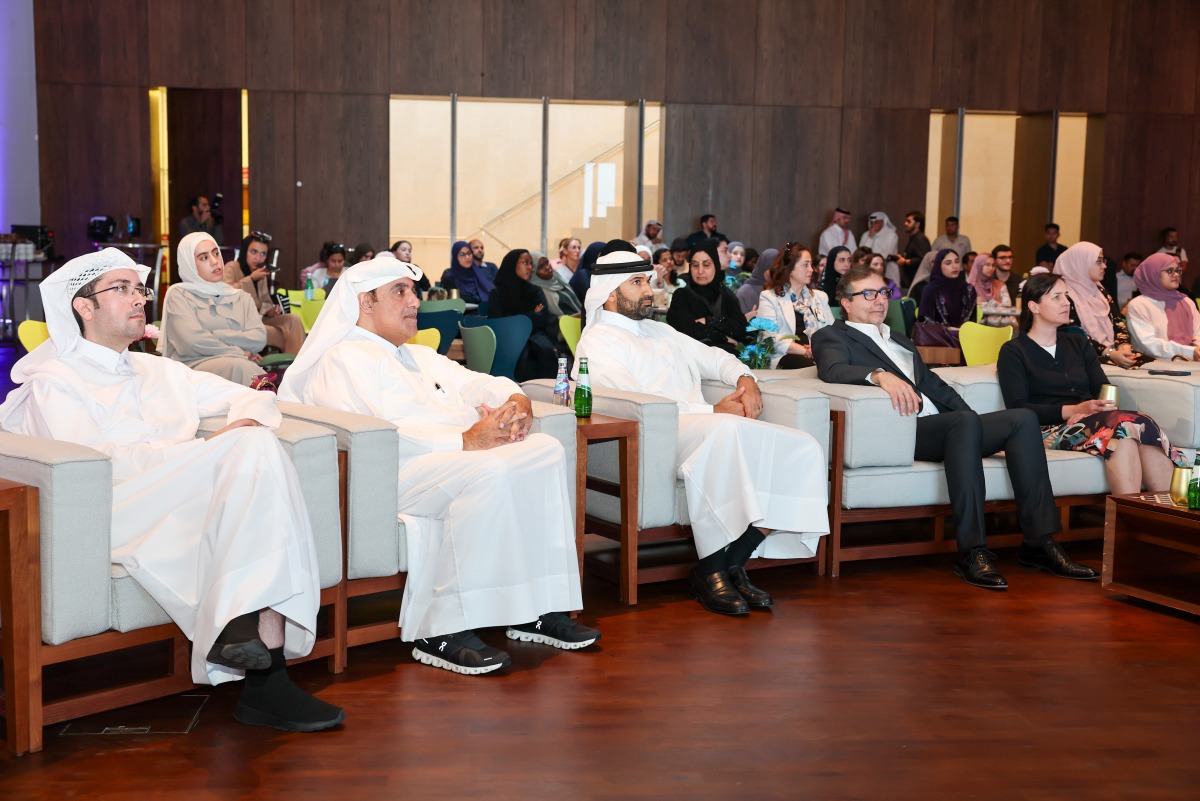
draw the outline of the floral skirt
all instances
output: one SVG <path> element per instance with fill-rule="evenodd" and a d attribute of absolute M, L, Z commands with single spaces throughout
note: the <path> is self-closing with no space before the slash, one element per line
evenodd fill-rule
<path fill-rule="evenodd" d="M 1042 427 L 1043 442 L 1046 450 L 1064 450 L 1082 452 L 1100 456 L 1107 460 L 1112 454 L 1115 441 L 1128 438 L 1135 439 L 1143 445 L 1160 448 L 1176 466 L 1186 466 L 1187 462 L 1179 450 L 1171 446 L 1167 436 L 1153 419 L 1138 412 L 1122 410 L 1111 410 L 1090 415 L 1070 425 L 1065 423 Z"/>

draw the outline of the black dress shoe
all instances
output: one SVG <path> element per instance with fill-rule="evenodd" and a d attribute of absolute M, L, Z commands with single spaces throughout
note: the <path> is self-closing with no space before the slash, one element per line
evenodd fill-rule
<path fill-rule="evenodd" d="M 1050 538 L 1043 546 L 1032 546 L 1022 542 L 1018 552 L 1018 562 L 1023 566 L 1047 571 L 1057 576 L 1078 580 L 1093 580 L 1099 577 L 1098 571 L 1074 561 L 1068 556 L 1060 544 Z"/>
<path fill-rule="evenodd" d="M 693 569 L 689 577 L 690 595 L 709 611 L 727 615 L 740 616 L 748 615 L 749 610 L 748 604 L 734 587 L 727 571 L 719 571 L 702 577 Z"/>
<path fill-rule="evenodd" d="M 728 571 L 729 578 L 734 588 L 750 608 L 766 608 L 773 605 L 773 599 L 769 593 L 757 587 L 750 582 L 746 569 L 740 567 L 731 567 Z"/>
<path fill-rule="evenodd" d="M 996 556 L 985 548 L 973 548 L 965 555 L 961 555 L 955 560 L 954 572 L 970 585 L 993 590 L 1006 590 L 1008 586 L 1006 579 L 994 566 Z"/>

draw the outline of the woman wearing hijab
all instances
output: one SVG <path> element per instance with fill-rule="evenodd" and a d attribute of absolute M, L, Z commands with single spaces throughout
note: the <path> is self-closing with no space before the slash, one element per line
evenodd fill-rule
<path fill-rule="evenodd" d="M 1156 253 L 1143 260 L 1133 275 L 1140 295 L 1130 300 L 1126 308 L 1127 321 L 1134 349 L 1147 355 L 1160 359 L 1173 359 L 1200 360 L 1200 314 L 1194 301 L 1179 289 L 1183 271 L 1178 257 L 1167 253 Z"/>
<path fill-rule="evenodd" d="M 531 320 L 533 328 L 515 369 L 516 380 L 523 381 L 539 378 L 555 378 L 557 369 L 557 353 L 554 344 L 558 337 L 558 317 L 548 311 L 546 298 L 541 288 L 531 283 L 534 271 L 534 261 L 529 251 L 515 248 L 506 254 L 497 273 L 495 284 L 488 297 L 488 318 L 496 318 L 523 315 Z"/>
<path fill-rule="evenodd" d="M 267 267 L 270 237 L 259 232 L 253 232 L 242 240 L 237 259 L 224 265 L 223 281 L 234 288 L 242 290 L 249 294 L 259 311 L 267 332 L 267 345 L 284 353 L 297 354 L 304 341 L 305 335 L 303 324 L 299 317 L 284 311 L 271 291 L 269 284 L 269 272 Z"/>
<path fill-rule="evenodd" d="M 164 356 L 246 386 L 265 371 L 257 364 L 268 337 L 260 314 L 251 295 L 224 283 L 224 266 L 216 240 L 207 233 L 195 232 L 184 237 L 177 248 L 177 263 L 182 281 L 171 285 L 164 299 L 160 346 Z"/>
<path fill-rule="evenodd" d="M 930 251 L 923 256 L 908 291 L 907 297 L 920 301 L 919 300 L 927 284 L 933 269 L 933 262 L 936 252 Z"/>
<path fill-rule="evenodd" d="M 736 278 L 741 272 L 745 271 L 746 249 L 744 243 L 737 241 L 729 242 L 728 251 L 729 266 L 727 270 L 727 274 Z"/>
<path fill-rule="evenodd" d="M 1063 277 L 1070 302 L 1070 324 L 1082 329 L 1102 363 L 1108 363 L 1128 369 L 1153 360 L 1154 356 L 1144 356 L 1133 350 L 1125 322 L 1116 305 L 1101 283 L 1105 269 L 1104 253 L 1099 246 L 1088 242 L 1080 242 L 1073 245 L 1060 255 L 1054 266 L 1053 272 Z"/>
<path fill-rule="evenodd" d="M 581 305 L 584 303 L 591 281 L 591 271 L 605 246 L 604 242 L 593 242 L 587 248 L 579 259 L 572 275 L 569 280 L 569 284 L 575 293 Z"/>
<path fill-rule="evenodd" d="M 1186 465 L 1181 453 L 1173 447 L 1159 425 L 1150 417 L 1135 411 L 1117 409 L 1112 401 L 1096 400 L 1099 390 L 1108 380 L 1094 349 L 1078 334 L 1068 332 L 1071 291 L 1060 274 L 1031 276 L 1022 292 L 1023 305 L 1018 336 L 1001 347 L 997 364 L 998 381 L 1007 407 L 1030 409 L 1038 415 L 1046 449 L 1088 453 L 1103 458 L 1110 492 L 1115 495 L 1146 491 L 1161 492 L 1168 490 L 1174 465 Z"/>
<path fill-rule="evenodd" d="M 975 314 L 976 296 L 974 287 L 967 283 L 958 253 L 952 249 L 947 248 L 938 251 L 933 260 L 932 271 L 929 282 L 922 292 L 919 308 L 920 318 L 914 328 L 913 343 L 924 346 L 959 347 L 958 331 L 963 323 L 971 320 Z"/>
<path fill-rule="evenodd" d="M 764 289 L 758 303 L 758 318 L 775 320 L 778 331 L 771 335 L 776 338 L 776 350 L 771 363 L 771 368 L 782 369 L 802 368 L 814 365 L 809 337 L 817 330 L 832 323 L 833 319 L 827 296 L 820 290 L 814 290 L 809 287 L 813 270 L 812 253 L 801 245 L 792 245 L 776 257 L 768 268 Z M 797 336 L 797 340 L 781 340 L 788 335 Z"/>
<path fill-rule="evenodd" d="M 974 256 L 968 277 L 968 283 L 976 290 L 976 303 L 982 314 L 981 324 L 998 327 L 1011 326 L 1017 324 L 1017 315 L 1005 284 L 996 278 L 996 262 L 990 253 L 986 252 Z"/>
<path fill-rule="evenodd" d="M 455 242 L 451 249 L 451 265 L 442 275 L 441 282 L 446 289 L 457 289 L 462 300 L 472 303 L 481 303 L 486 301 L 495 284 L 486 271 L 475 268 L 473 254 L 469 243 L 461 240 Z"/>
<path fill-rule="evenodd" d="M 759 303 L 760 296 L 765 286 L 766 275 L 778 255 L 779 251 L 774 248 L 768 248 L 760 255 L 753 271 L 745 283 L 736 292 L 741 312 L 746 315 L 752 315 Z"/>
<path fill-rule="evenodd" d="M 534 273 L 530 280 L 533 285 L 542 289 L 546 299 L 548 309 L 555 318 L 565 315 L 578 316 L 582 311 L 582 307 L 570 286 L 553 268 L 552 263 L 545 255 L 538 251 L 531 251 L 535 266 Z"/>
<path fill-rule="evenodd" d="M 836 296 L 836 287 L 839 280 L 849 269 L 852 264 L 852 253 L 848 248 L 841 246 L 835 246 L 827 255 L 826 267 L 821 279 L 820 290 L 825 293 L 827 298 Z"/>
<path fill-rule="evenodd" d="M 741 312 L 737 298 L 725 285 L 720 273 L 720 258 L 714 240 L 705 240 L 694 248 L 689 264 L 689 272 L 684 277 L 685 285 L 675 292 L 667 317 L 667 323 L 677 330 L 707 345 L 718 347 L 736 355 L 738 344 L 750 341 L 752 335 L 747 332 L 747 315 Z"/>

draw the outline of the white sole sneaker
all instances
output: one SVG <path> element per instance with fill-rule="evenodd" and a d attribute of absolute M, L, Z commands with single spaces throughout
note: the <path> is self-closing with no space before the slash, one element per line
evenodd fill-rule
<path fill-rule="evenodd" d="M 578 650 L 589 646 L 596 642 L 598 638 L 593 638 L 588 640 L 576 642 L 568 642 L 543 634 L 508 628 L 505 635 L 510 639 L 525 642 L 531 642 L 548 645 L 565 650 Z"/>
<path fill-rule="evenodd" d="M 499 662 L 493 665 L 472 668 L 459 665 L 442 658 L 426 653 L 418 648 L 414 647 L 412 654 L 417 661 L 430 666 L 465 675 L 482 675 L 502 668 L 509 662 Z"/>

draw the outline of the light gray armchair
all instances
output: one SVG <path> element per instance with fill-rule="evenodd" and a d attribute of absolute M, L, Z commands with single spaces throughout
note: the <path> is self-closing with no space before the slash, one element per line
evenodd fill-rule
<path fill-rule="evenodd" d="M 317 425 L 333 433 L 339 453 L 340 469 L 336 484 L 341 501 L 342 547 L 345 557 L 342 590 L 347 601 L 341 608 L 345 648 L 399 637 L 399 599 L 389 606 L 396 614 L 349 626 L 348 615 L 352 599 L 402 591 L 408 566 L 405 524 L 398 519 L 399 442 L 395 427 L 385 420 L 346 411 L 282 402 L 279 409 L 290 419 Z M 552 405 L 535 402 L 533 430 L 553 436 L 565 447 L 567 464 L 574 465 L 576 446 L 574 414 Z M 568 477 L 569 490 L 574 497 L 573 471 Z"/>
<path fill-rule="evenodd" d="M 78 445 L 0 432 L 0 476 L 7 484 L 4 491 L 24 504 L 9 512 L 0 551 L 0 633 L 3 637 L 5 684 L 4 705 L 9 751 L 15 754 L 42 749 L 42 726 L 183 691 L 192 687 L 189 664 L 190 643 L 156 602 L 120 567 L 110 563 L 112 476 L 110 459 L 101 452 Z M 286 421 L 276 433 L 298 471 L 316 541 L 322 605 L 337 605 L 342 561 L 336 499 L 337 463 L 336 444 L 330 431 L 308 424 Z M 48 703 L 42 700 L 42 671 L 48 665 L 155 643 L 166 643 L 163 675 L 130 684 L 117 675 L 102 689 Z M 336 632 L 320 638 L 309 658 L 330 657 L 330 669 L 338 673 L 343 667 L 336 645 Z M 200 435 L 218 429 L 225 421 L 205 420 Z"/>
<path fill-rule="evenodd" d="M 682 478 L 678 476 L 675 462 L 678 438 L 678 405 L 667 399 L 649 394 L 593 388 L 593 412 L 638 422 L 638 559 L 622 559 L 617 546 L 588 553 L 586 562 L 591 571 L 626 588 L 625 603 L 637 604 L 637 585 L 685 578 L 696 557 L 691 541 L 690 522 Z M 617 442 L 605 442 L 592 445 L 589 450 L 586 504 L 587 509 L 586 530 L 620 544 L 619 462 Z M 783 382 L 760 382 L 764 400 L 763 420 L 803 430 L 815 437 L 828 454 L 830 424 L 828 399 L 820 393 Z M 553 400 L 553 380 L 527 381 L 522 387 L 532 399 Z M 824 537 L 816 558 L 801 560 L 751 560 L 750 568 L 814 561 L 819 574 L 824 574 Z M 708 402 L 716 402 L 732 389 L 717 382 L 704 382 L 703 391 Z"/>

